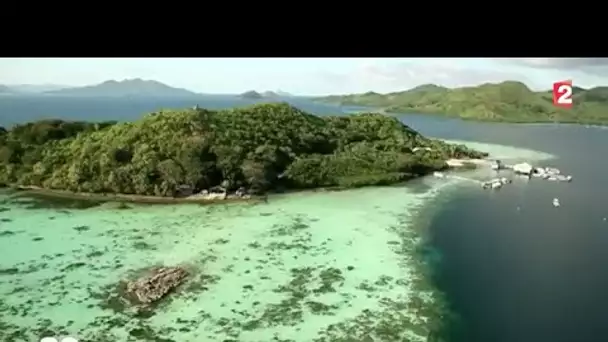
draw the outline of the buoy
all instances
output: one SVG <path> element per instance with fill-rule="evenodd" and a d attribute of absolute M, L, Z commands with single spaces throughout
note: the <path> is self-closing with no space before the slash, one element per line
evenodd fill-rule
<path fill-rule="evenodd" d="M 560 205 L 559 200 L 558 198 L 554 198 L 553 201 L 553 206 L 555 207 L 559 207 Z"/>

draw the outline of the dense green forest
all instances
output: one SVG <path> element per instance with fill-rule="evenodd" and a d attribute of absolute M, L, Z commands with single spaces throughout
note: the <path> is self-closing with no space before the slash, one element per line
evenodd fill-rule
<path fill-rule="evenodd" d="M 197 108 L 149 113 L 138 121 L 126 123 L 105 122 L 101 123 L 69 122 L 58 120 L 45 120 L 16 126 L 9 130 L 0 128 L 0 183 L 7 185 L 24 185 L 81 192 L 174 196 L 177 188 L 186 185 L 198 191 L 220 185 L 229 190 L 244 186 L 254 193 L 272 190 L 339 186 L 346 187 L 394 183 L 446 167 L 445 160 L 451 157 L 483 157 L 484 153 L 426 138 L 394 118 L 379 114 L 320 117 L 306 113 L 285 103 L 278 103 L 215 111 Z M 413 151 L 413 147 L 430 147 L 430 150 Z"/>
<path fill-rule="evenodd" d="M 406 91 L 383 94 L 372 92 L 340 96 L 330 96 L 316 99 L 321 102 L 374 107 L 390 113 L 422 113 L 439 114 L 473 120 L 488 121 L 521 122 L 554 122 L 596 124 L 608 124 L 608 87 L 599 87 L 588 89 L 573 87 L 573 99 L 574 105 L 572 109 L 560 109 L 553 106 L 552 91 L 534 92 L 521 82 L 507 81 L 497 84 L 484 84 L 476 87 L 448 88 L 435 85 L 423 85 Z"/>

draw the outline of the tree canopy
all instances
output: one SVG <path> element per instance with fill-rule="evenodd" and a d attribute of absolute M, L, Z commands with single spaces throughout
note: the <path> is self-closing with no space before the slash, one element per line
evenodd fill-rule
<path fill-rule="evenodd" d="M 392 117 L 370 113 L 357 115 L 320 117 L 304 112 L 285 103 L 276 103 L 216 111 L 196 108 L 149 113 L 138 121 L 126 123 L 107 122 L 95 123 L 46 120 L 16 126 L 9 130 L 0 128 L 0 183 L 7 185 L 25 185 L 79 192 L 172 196 L 180 186 L 188 185 L 197 191 L 221 185 L 229 190 L 244 186 L 257 193 L 282 188 L 345 187 L 393 183 L 446 167 L 445 160 L 452 157 L 480 157 L 486 155 L 459 145 L 452 145 L 425 137 Z M 430 147 L 422 151 L 413 152 L 415 147 Z"/>

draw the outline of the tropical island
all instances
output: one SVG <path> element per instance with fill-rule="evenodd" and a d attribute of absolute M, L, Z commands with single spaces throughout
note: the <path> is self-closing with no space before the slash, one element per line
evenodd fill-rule
<path fill-rule="evenodd" d="M 474 87 L 448 88 L 431 84 L 419 86 L 409 90 L 385 94 L 370 92 L 362 94 L 338 95 L 316 98 L 319 102 L 377 108 L 387 113 L 412 113 L 435 114 L 472 120 L 523 123 L 550 122 L 608 125 L 608 87 L 597 87 L 589 89 L 573 87 L 573 95 L 574 107 L 570 109 L 559 109 L 552 105 L 552 91 L 537 92 L 530 90 L 524 83 L 513 81 L 506 81 L 498 84 L 489 83 Z"/>
<path fill-rule="evenodd" d="M 105 81 L 101 83 L 93 85 L 78 87 L 72 87 L 48 91 L 41 93 L 42 95 L 55 96 L 78 97 L 191 97 L 200 96 L 200 94 L 181 88 L 175 88 L 154 80 L 145 80 L 136 78 L 134 79 L 126 79 L 121 81 L 111 80 Z"/>
<path fill-rule="evenodd" d="M 342 188 L 396 183 L 447 168 L 447 160 L 451 158 L 481 158 L 488 154 L 472 150 L 463 145 L 454 145 L 425 137 L 394 118 L 386 115 L 369 113 L 356 115 L 319 117 L 302 111 L 284 102 L 223 110 L 210 110 L 197 108 L 149 113 L 139 120 L 125 123 L 107 122 L 96 123 L 47 120 L 18 125 L 9 129 L 0 128 L 0 183 L 6 186 L 31 187 L 53 191 L 100 194 L 122 194 L 138 196 L 176 197 L 185 186 L 194 194 L 218 187 L 228 191 L 246 188 L 248 193 L 259 194 L 271 191 L 335 187 Z"/>
<path fill-rule="evenodd" d="M 269 90 L 262 93 L 260 93 L 254 90 L 250 90 L 238 96 L 248 99 L 272 99 L 276 100 L 277 98 L 284 97 L 291 97 L 294 96 L 286 92 L 280 91 L 271 91 Z"/>

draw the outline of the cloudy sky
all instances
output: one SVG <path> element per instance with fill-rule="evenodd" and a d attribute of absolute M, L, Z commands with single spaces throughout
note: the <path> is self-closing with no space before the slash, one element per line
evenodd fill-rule
<path fill-rule="evenodd" d="M 575 85 L 585 87 L 608 85 L 608 58 L 527 58 L 513 59 L 479 58 L 472 59 L 396 58 L 389 59 L 383 58 L 232 58 L 228 59 L 210 58 L 166 58 L 162 59 L 140 58 L 79 58 L 67 59 L 63 58 L 9 59 L 0 59 L 0 84 L 55 84 L 77 86 L 96 84 L 110 79 L 121 80 L 131 78 L 153 79 L 173 86 L 186 88 L 197 92 L 212 93 L 239 93 L 249 90 L 281 90 L 300 95 L 314 95 L 356 93 L 371 91 L 382 92 L 405 90 L 421 84 L 432 83 L 451 87 L 518 79 L 534 89 L 550 89 L 553 82 L 565 79 L 572 79 Z"/>

